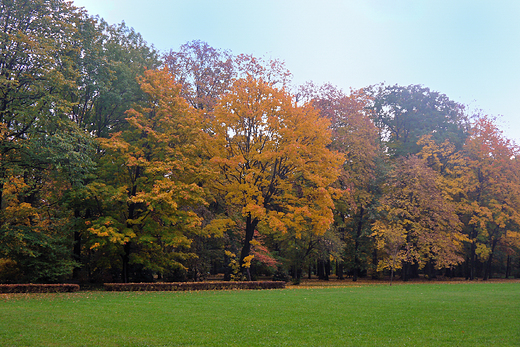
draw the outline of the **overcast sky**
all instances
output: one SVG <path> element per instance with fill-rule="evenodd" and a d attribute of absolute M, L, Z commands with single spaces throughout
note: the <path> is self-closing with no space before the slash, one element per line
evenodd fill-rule
<path fill-rule="evenodd" d="M 311 80 L 319 84 L 329 82 L 347 91 L 351 88 L 359 88 L 382 82 L 401 85 L 420 84 L 445 94 L 453 100 L 467 105 L 470 110 L 480 110 L 489 115 L 503 115 L 498 123 L 506 135 L 520 144 L 520 0 L 314 0 L 146 0 L 73 0 L 76 6 L 83 7 L 92 15 L 98 15 L 111 24 L 123 21 L 142 35 L 146 41 L 161 51 L 175 50 L 188 41 L 201 40 L 216 48 L 229 50 L 235 54 L 246 53 L 284 60 L 287 67 L 294 75 L 293 81 L 298 84 Z"/>

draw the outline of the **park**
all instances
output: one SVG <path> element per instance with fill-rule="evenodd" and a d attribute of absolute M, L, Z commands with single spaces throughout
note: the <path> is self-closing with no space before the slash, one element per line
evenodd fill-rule
<path fill-rule="evenodd" d="M 391 287 L 388 282 L 350 281 L 304 281 L 299 285 L 288 285 L 286 289 L 170 292 L 123 292 L 83 291 L 72 293 L 42 294 L 0 294 L 0 345 L 5 346 L 518 346 L 520 339 L 520 282 L 516 280 L 462 281 L 452 281 L 395 283 Z"/>

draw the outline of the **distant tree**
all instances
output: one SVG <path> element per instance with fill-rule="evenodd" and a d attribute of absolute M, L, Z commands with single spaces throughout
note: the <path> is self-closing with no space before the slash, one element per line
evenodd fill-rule
<path fill-rule="evenodd" d="M 288 85 L 291 75 L 280 60 L 266 60 L 249 55 L 243 54 L 236 56 L 229 51 L 216 49 L 205 42 L 199 40 L 195 40 L 182 45 L 178 51 L 171 50 L 164 58 L 165 64 L 183 86 L 182 94 L 194 108 L 211 110 L 218 103 L 219 97 L 230 90 L 235 80 L 249 76 L 262 79 L 273 84 Z"/>
<path fill-rule="evenodd" d="M 410 266 L 416 264 L 419 268 L 423 268 L 429 263 L 438 269 L 454 266 L 462 262 L 462 242 L 464 238 L 460 232 L 461 224 L 456 213 L 455 207 L 444 196 L 438 186 L 437 173 L 416 156 L 399 158 L 397 165 L 389 180 L 385 185 L 385 192 L 380 204 L 382 218 L 376 221 L 373 226 L 374 235 L 377 241 L 377 246 L 385 255 L 379 264 L 380 269 L 389 268 L 393 276 L 394 271 L 402 268 L 402 279 L 407 280 L 410 276 Z"/>
<path fill-rule="evenodd" d="M 171 50 L 164 58 L 166 65 L 177 80 L 183 87 L 182 94 L 190 103 L 194 107 L 200 109 L 212 109 L 220 96 L 230 89 L 234 75 L 234 70 L 233 57 L 229 51 L 224 51 L 213 48 L 207 43 L 199 40 L 195 40 L 182 45 L 178 51 Z"/>
<path fill-rule="evenodd" d="M 370 222 L 376 202 L 377 186 L 376 167 L 377 159 L 381 154 L 378 138 L 378 132 L 371 118 L 372 112 L 368 107 L 373 100 L 362 90 L 351 91 L 350 95 L 329 84 L 317 87 L 309 83 L 300 89 L 299 95 L 302 102 L 309 102 L 325 117 L 331 121 L 332 141 L 329 147 L 344 154 L 346 158 L 336 185 L 344 194 L 335 201 L 335 220 L 334 227 L 344 243 L 345 251 L 341 265 L 345 264 L 352 273 L 355 281 L 361 272 L 367 269 L 370 262 L 373 244 L 371 236 Z"/>
<path fill-rule="evenodd" d="M 381 84 L 367 88 L 367 92 L 374 99 L 371 108 L 374 112 L 374 121 L 380 132 L 380 137 L 391 155 L 398 156 L 419 153 L 420 147 L 416 144 L 423 135 L 431 134 L 436 142 L 441 143 L 447 139 L 460 150 L 466 138 L 469 123 L 464 111 L 464 106 L 449 99 L 446 95 L 433 91 L 428 88 L 418 85 L 412 85 L 405 87 L 396 85 L 388 86 Z"/>
<path fill-rule="evenodd" d="M 70 116 L 81 128 L 85 129 L 95 137 L 108 137 L 112 133 L 122 130 L 127 123 L 125 119 L 125 111 L 137 104 L 145 101 L 145 95 L 141 90 L 137 78 L 143 74 L 146 69 L 155 69 L 160 65 L 159 56 L 153 47 L 148 46 L 139 33 L 128 27 L 123 23 L 116 25 L 108 25 L 104 20 L 90 17 L 85 17 L 77 34 L 78 42 L 73 62 L 79 73 L 74 88 L 69 89 L 67 95 L 74 106 Z"/>

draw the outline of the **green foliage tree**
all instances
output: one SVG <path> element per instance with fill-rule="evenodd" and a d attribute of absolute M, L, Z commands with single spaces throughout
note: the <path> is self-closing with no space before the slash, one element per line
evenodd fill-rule
<path fill-rule="evenodd" d="M 0 3 L 0 227 L 3 243 L 1 254 L 19 269 L 18 281 L 55 281 L 71 269 L 73 263 L 70 258 L 71 241 L 68 228 L 71 217 L 66 205 L 66 191 L 80 186 L 93 165 L 90 155 L 92 147 L 88 136 L 70 121 L 69 116 L 73 105 L 64 95 L 64 91 L 74 87 L 79 72 L 74 68 L 73 59 L 77 45 L 77 29 L 85 15 L 70 4 L 63 1 L 7 1 Z"/>
<path fill-rule="evenodd" d="M 464 106 L 449 99 L 446 95 L 433 91 L 428 88 L 418 85 L 412 85 L 405 87 L 396 85 L 388 86 L 382 84 L 369 87 L 366 92 L 373 97 L 373 103 L 370 107 L 374 112 L 373 119 L 379 130 L 381 139 L 388 149 L 389 154 L 396 156 L 411 154 L 416 154 L 421 150 L 417 143 L 423 135 L 431 134 L 436 142 L 441 143 L 447 139 L 458 148 L 462 147 L 466 137 L 469 123 L 464 111 Z"/>
<path fill-rule="evenodd" d="M 143 74 L 146 69 L 156 69 L 160 64 L 158 53 L 143 40 L 142 36 L 124 23 L 116 25 L 109 25 L 104 20 L 85 16 L 76 35 L 78 41 L 73 62 L 78 72 L 75 87 L 68 90 L 67 95 L 70 101 L 74 105 L 70 116 L 81 128 L 85 129 L 95 137 L 108 137 L 112 133 L 122 130 L 127 124 L 125 120 L 125 111 L 140 103 L 145 102 L 145 95 L 141 90 L 137 78 Z"/>

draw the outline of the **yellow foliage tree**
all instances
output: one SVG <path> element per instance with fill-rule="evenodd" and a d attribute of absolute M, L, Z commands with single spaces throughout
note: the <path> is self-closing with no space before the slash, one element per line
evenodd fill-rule
<path fill-rule="evenodd" d="M 333 189 L 329 186 L 338 178 L 338 172 L 343 160 L 342 156 L 327 149 L 330 139 L 329 123 L 311 106 L 297 107 L 290 94 L 265 82 L 249 77 L 235 81 L 230 93 L 223 96 L 211 115 L 211 123 L 207 131 L 205 148 L 218 177 L 211 182 L 212 189 L 222 196 L 229 205 L 240 209 L 241 215 L 245 220 L 245 236 L 239 262 L 243 266 L 249 257 L 255 229 L 261 222 L 263 227 L 283 233 L 292 232 L 298 236 L 301 230 L 310 226 L 315 234 L 324 234 L 333 220 Z"/>
<path fill-rule="evenodd" d="M 89 230 L 93 238 L 93 249 L 109 244 L 123 245 L 123 280 L 128 281 L 128 267 L 131 261 L 140 264 L 149 269 L 160 272 L 175 262 L 174 255 L 181 257 L 179 249 L 189 249 L 190 241 L 186 234 L 196 229 L 200 230 L 201 218 L 193 211 L 193 207 L 205 204 L 204 191 L 198 184 L 205 173 L 200 154 L 198 140 L 201 129 L 198 119 L 198 114 L 180 95 L 181 86 L 176 83 L 173 76 L 166 70 L 153 71 L 149 69 L 140 81 L 142 90 L 147 94 L 149 100 L 146 106 L 133 109 L 127 112 L 128 129 L 114 134 L 108 139 L 99 139 L 105 154 L 101 162 L 100 174 L 103 178 L 103 183 L 97 182 L 89 186 L 90 193 L 95 199 L 109 202 L 91 223 Z"/>
<path fill-rule="evenodd" d="M 520 180 L 518 159 L 519 149 L 508 139 L 504 137 L 491 117 L 479 117 L 473 125 L 468 139 L 464 147 L 464 153 L 466 157 L 468 173 L 466 177 L 465 189 L 461 201 L 462 207 L 461 211 L 470 241 L 470 272 L 469 276 L 472 280 L 475 276 L 475 261 L 479 260 L 485 263 L 483 278 L 487 280 L 491 275 L 493 257 L 497 246 L 502 241 L 507 242 L 508 235 L 512 235 L 520 229 Z"/>

